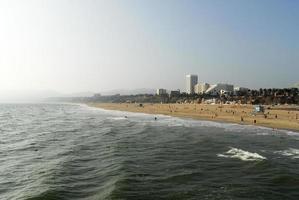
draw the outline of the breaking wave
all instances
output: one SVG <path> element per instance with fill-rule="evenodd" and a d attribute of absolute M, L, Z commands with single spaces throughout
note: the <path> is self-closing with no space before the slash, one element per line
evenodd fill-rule
<path fill-rule="evenodd" d="M 266 157 L 264 157 L 260 155 L 257 153 L 252 153 L 247 151 L 241 150 L 243 149 L 233 148 L 231 147 L 226 153 L 222 154 L 217 154 L 218 157 L 231 158 L 236 158 L 245 161 L 257 161 L 266 160 Z"/>
<path fill-rule="evenodd" d="M 289 157 L 293 159 L 298 159 L 299 157 L 299 149 L 291 148 L 289 148 L 289 149 L 281 151 L 276 151 L 275 153 L 285 156 Z"/>

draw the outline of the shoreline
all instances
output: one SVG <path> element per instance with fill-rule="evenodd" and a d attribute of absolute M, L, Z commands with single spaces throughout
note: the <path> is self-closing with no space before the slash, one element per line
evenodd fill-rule
<path fill-rule="evenodd" d="M 252 105 L 217 105 L 195 104 L 152 104 L 148 103 L 144 104 L 120 103 L 87 103 L 86 105 L 93 107 L 100 108 L 108 110 L 114 110 L 131 112 L 136 113 L 159 114 L 177 117 L 201 120 L 213 121 L 217 122 L 228 123 L 234 123 L 244 125 L 250 125 L 259 126 L 276 129 L 281 129 L 299 132 L 299 111 L 295 109 L 291 111 L 289 106 L 276 108 L 268 106 L 265 110 L 265 114 L 259 114 L 255 116 L 252 115 Z"/>

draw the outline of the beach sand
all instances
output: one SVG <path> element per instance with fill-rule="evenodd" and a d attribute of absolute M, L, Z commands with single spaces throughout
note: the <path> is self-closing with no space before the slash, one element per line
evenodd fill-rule
<path fill-rule="evenodd" d="M 265 106 L 265 110 L 264 114 L 259 114 L 253 115 L 253 105 L 223 105 L 215 104 L 217 105 L 199 104 L 148 104 L 150 103 L 139 105 L 141 104 L 119 103 L 88 103 L 89 106 L 112 110 L 135 112 L 154 114 L 161 114 L 179 117 L 208 120 L 223 122 L 229 122 L 241 124 L 247 124 L 281 129 L 285 129 L 299 131 L 299 110 L 293 107 L 289 106 Z"/>

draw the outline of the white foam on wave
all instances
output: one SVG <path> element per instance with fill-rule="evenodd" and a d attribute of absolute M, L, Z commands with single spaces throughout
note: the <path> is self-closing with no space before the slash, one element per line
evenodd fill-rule
<path fill-rule="evenodd" d="M 128 118 L 122 117 L 109 117 L 106 119 L 113 120 L 126 120 Z"/>
<path fill-rule="evenodd" d="M 243 161 L 259 161 L 266 160 L 267 158 L 262 156 L 257 153 L 253 153 L 246 151 L 245 151 L 241 149 L 231 147 L 230 150 L 229 150 L 223 154 L 217 154 L 218 157 L 231 158 L 235 158 L 239 159 Z"/>
<path fill-rule="evenodd" d="M 95 107 L 88 107 L 90 110 L 99 111 L 102 113 L 103 113 L 118 117 L 125 117 L 123 116 L 132 117 L 142 117 L 146 119 L 147 118 L 153 119 L 154 115 L 155 116 L 162 118 L 171 118 L 171 116 L 159 114 L 150 114 L 146 113 L 132 112 L 127 111 L 113 110 L 106 109 Z"/>
<path fill-rule="evenodd" d="M 177 126 L 190 127 L 213 127 L 217 128 L 224 129 L 223 133 L 228 132 L 237 132 L 241 133 L 245 132 L 249 134 L 261 135 L 265 136 L 273 134 L 273 130 L 271 128 L 255 126 L 251 125 L 245 125 L 230 123 L 224 122 L 220 122 L 203 120 L 187 119 L 175 117 L 172 117 L 168 118 L 164 118 L 158 121 L 160 122 L 158 123 L 165 124 L 168 126 L 172 126 L 177 127 Z"/>
<path fill-rule="evenodd" d="M 270 133 L 264 132 L 258 132 L 257 135 L 266 136 L 270 135 Z"/>
<path fill-rule="evenodd" d="M 291 148 L 289 148 L 289 149 L 281 151 L 276 151 L 275 153 L 285 156 L 289 157 L 293 159 L 298 159 L 299 157 L 299 149 Z"/>
<path fill-rule="evenodd" d="M 299 132 L 290 131 L 286 131 L 286 134 L 290 136 L 299 136 Z"/>

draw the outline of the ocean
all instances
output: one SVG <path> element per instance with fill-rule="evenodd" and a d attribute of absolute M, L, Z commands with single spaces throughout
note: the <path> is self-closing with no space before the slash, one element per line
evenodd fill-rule
<path fill-rule="evenodd" d="M 63 200 L 140 199 L 147 199 L 151 200 L 160 199 L 222 199 L 266 199 L 275 200 L 290 199 L 299 200 L 299 133 L 285 130 L 276 130 L 260 127 L 177 118 L 166 116 L 103 110 L 82 105 L 62 104 L 0 104 L 0 200 Z"/>

